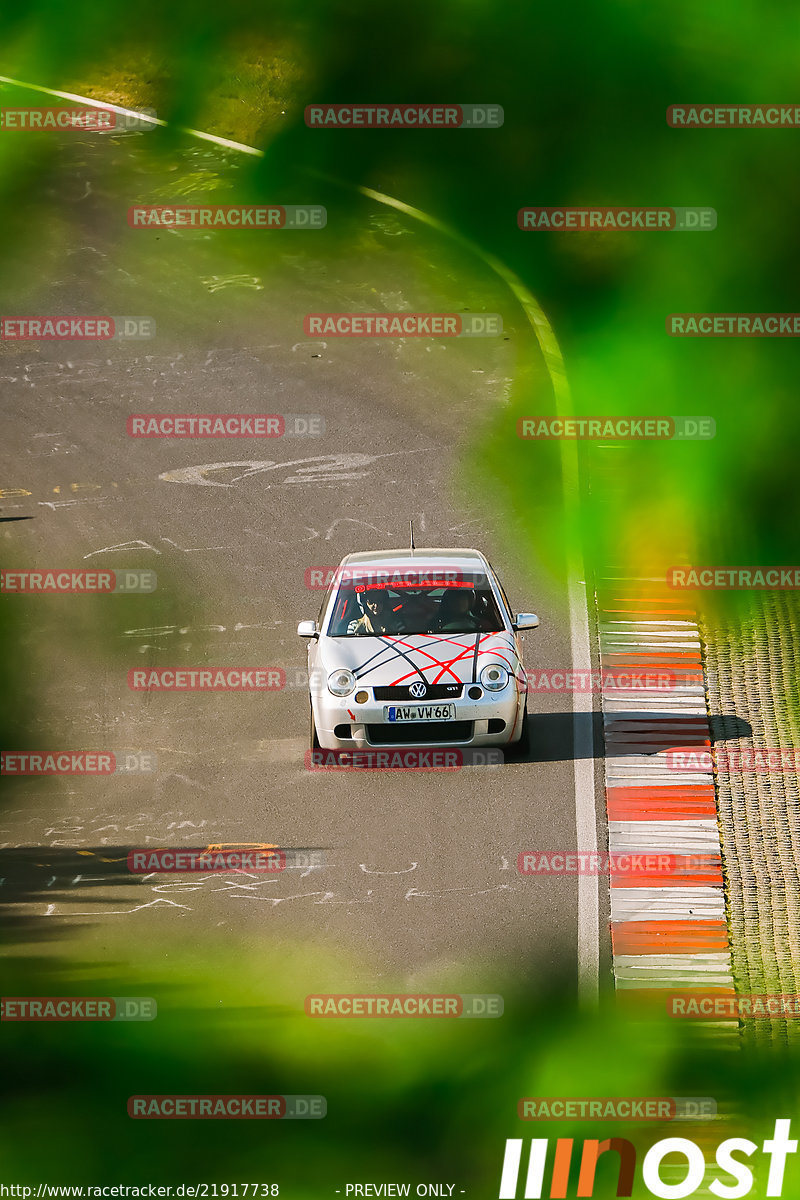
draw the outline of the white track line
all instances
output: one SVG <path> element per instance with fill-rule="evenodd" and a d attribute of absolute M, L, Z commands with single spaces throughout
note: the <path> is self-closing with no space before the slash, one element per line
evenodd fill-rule
<path fill-rule="evenodd" d="M 162 127 L 168 127 L 168 122 L 145 113 L 75 94 L 28 83 L 0 75 L 0 82 L 73 101 L 106 111 L 112 111 L 121 115 L 135 116 L 138 120 Z M 209 142 L 250 155 L 263 157 L 265 152 L 253 147 L 188 127 L 175 126 L 179 131 Z"/>

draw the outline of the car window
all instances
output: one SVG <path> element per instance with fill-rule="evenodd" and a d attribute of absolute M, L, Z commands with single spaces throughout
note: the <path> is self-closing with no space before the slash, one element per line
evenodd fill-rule
<path fill-rule="evenodd" d="M 487 582 L 474 587 L 469 583 L 455 583 L 444 586 L 405 587 L 388 584 L 358 585 L 350 581 L 341 584 L 335 598 L 328 633 L 332 637 L 347 637 L 414 634 L 439 634 L 443 636 L 485 632 L 500 632 L 505 628 L 494 596 Z"/>

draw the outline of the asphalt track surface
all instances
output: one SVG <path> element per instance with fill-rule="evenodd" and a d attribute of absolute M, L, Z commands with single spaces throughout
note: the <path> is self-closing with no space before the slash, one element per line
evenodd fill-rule
<path fill-rule="evenodd" d="M 576 848 L 571 696 L 531 696 L 532 749 L 529 761 L 451 772 L 311 772 L 305 768 L 309 704 L 302 680 L 306 654 L 295 624 L 317 614 L 321 593 L 305 587 L 307 568 L 334 565 L 348 552 L 406 545 L 409 517 L 415 520 L 418 546 L 476 546 L 495 564 L 515 610 L 538 612 L 542 626 L 525 635 L 526 665 L 569 665 L 568 599 L 563 586 L 533 562 L 510 518 L 463 465 L 484 420 L 502 408 L 528 329 L 506 293 L 462 264 L 437 259 L 441 243 L 364 204 L 364 238 L 345 254 L 319 233 L 180 235 L 127 230 L 121 170 L 145 136 L 68 143 L 54 190 L 66 216 L 58 237 L 22 239 L 10 252 L 3 312 L 146 314 L 156 319 L 157 336 L 147 343 L 0 343 L 0 373 L 6 429 L 0 521 L 4 566 L 155 569 L 160 587 L 149 597 L 3 597 L 21 672 L 17 747 L 154 752 L 158 770 L 128 777 L 5 780 L 0 826 L 0 895 L 21 956 L 64 962 L 128 958 L 169 976 L 173 951 L 206 972 L 209 943 L 248 957 L 307 951 L 295 991 L 402 990 L 501 991 L 506 980 L 536 992 L 557 977 L 568 993 L 576 983 L 577 879 L 519 876 L 515 864 L 520 850 Z M 466 307 L 469 287 L 506 320 L 506 337 L 458 342 L 373 339 L 309 340 L 301 332 L 305 311 L 431 310 Z M 132 847 L 199 846 L 227 841 L 322 849 L 324 867 L 272 876 L 130 877 L 122 860 Z M 126 416 L 138 412 L 318 414 L 325 422 L 324 436 L 273 440 L 133 440 L 125 435 Z M 129 668 L 154 666 L 281 667 L 288 687 L 267 694 L 135 693 L 126 686 Z M 231 266 L 230 238 L 276 237 L 261 261 Z M 209 1004 L 214 1003 L 215 975 L 206 973 Z M 318 251 L 290 240 L 317 237 Z"/>

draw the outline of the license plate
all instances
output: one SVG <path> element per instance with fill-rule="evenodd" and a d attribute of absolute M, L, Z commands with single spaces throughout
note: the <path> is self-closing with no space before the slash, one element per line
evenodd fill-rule
<path fill-rule="evenodd" d="M 436 704 L 434 705 L 399 706 L 384 706 L 384 720 L 391 723 L 396 722 L 401 723 L 419 721 L 443 721 L 455 719 L 455 704 Z"/>

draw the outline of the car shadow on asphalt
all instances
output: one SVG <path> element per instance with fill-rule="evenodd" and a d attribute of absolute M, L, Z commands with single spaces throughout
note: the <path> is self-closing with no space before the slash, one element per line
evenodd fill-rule
<path fill-rule="evenodd" d="M 603 714 L 599 711 L 588 713 L 558 712 L 536 713 L 529 711 L 530 747 L 529 753 L 513 760 L 519 762 L 555 762 L 573 760 L 577 757 L 576 746 L 586 746 L 586 752 L 579 757 L 600 759 L 610 756 L 623 757 L 662 752 L 675 748 L 705 750 L 709 727 L 711 743 L 751 737 L 753 730 L 748 722 L 732 714 L 698 719 L 696 730 L 687 730 L 687 719 L 668 712 L 632 713 L 630 724 L 646 723 L 654 738 L 658 739 L 658 750 L 649 748 L 653 745 L 632 739 L 646 736 L 631 730 L 632 741 L 619 741 L 611 748 L 607 748 L 604 741 Z"/>

